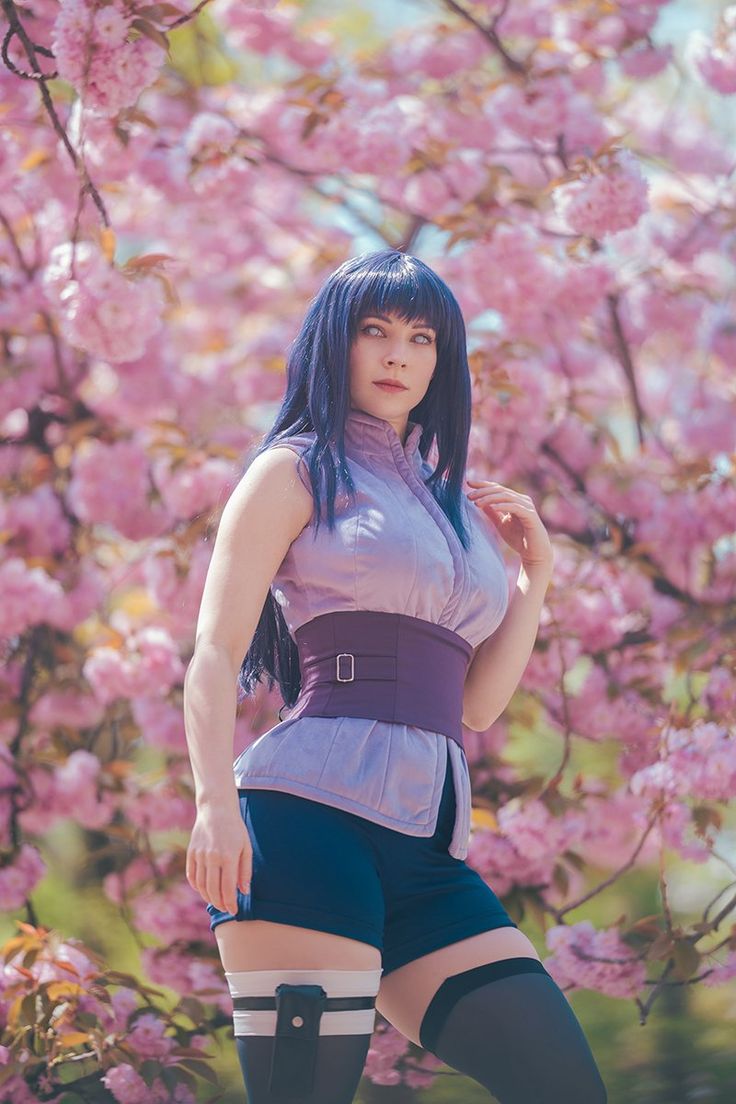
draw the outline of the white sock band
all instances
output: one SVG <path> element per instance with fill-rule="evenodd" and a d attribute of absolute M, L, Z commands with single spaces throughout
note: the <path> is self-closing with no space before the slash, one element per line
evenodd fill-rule
<path fill-rule="evenodd" d="M 323 986 L 328 999 L 342 997 L 375 999 L 379 989 L 382 972 L 381 967 L 371 970 L 354 971 L 342 970 L 286 970 L 248 971 L 224 972 L 231 997 L 261 997 L 274 998 L 276 986 L 283 983 L 293 985 L 306 984 Z M 320 1016 L 319 1035 L 371 1034 L 375 1024 L 375 1006 L 369 1008 L 338 1011 L 325 1010 Z M 234 1035 L 252 1035 L 271 1036 L 275 1035 L 277 1015 L 275 1008 L 266 1010 L 233 1009 Z"/>

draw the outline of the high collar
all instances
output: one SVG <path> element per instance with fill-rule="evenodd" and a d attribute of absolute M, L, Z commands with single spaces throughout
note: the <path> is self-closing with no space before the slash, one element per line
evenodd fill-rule
<path fill-rule="evenodd" d="M 423 429 L 420 423 L 408 419 L 406 440 L 404 445 L 392 424 L 386 420 L 357 409 L 351 408 L 348 412 L 345 424 L 345 440 L 346 454 L 364 455 L 388 462 L 400 463 L 401 459 L 416 471 L 420 471 L 423 459 L 418 448 Z"/>

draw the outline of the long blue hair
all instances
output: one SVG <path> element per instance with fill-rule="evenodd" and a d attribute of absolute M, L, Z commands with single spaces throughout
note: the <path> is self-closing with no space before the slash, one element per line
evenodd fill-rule
<path fill-rule="evenodd" d="M 471 387 L 464 320 L 456 299 L 442 279 L 420 259 L 392 248 L 349 258 L 330 275 L 312 301 L 288 355 L 286 391 L 273 425 L 248 461 L 273 445 L 294 435 L 307 433 L 316 435 L 301 457 L 308 468 L 314 503 L 315 537 L 324 508 L 329 532 L 335 528 L 335 495 L 340 484 L 353 499 L 355 490 L 344 452 L 344 425 L 350 409 L 349 354 L 362 317 L 392 312 L 407 322 L 420 322 L 436 330 L 437 365 L 424 397 L 409 413 L 409 419 L 423 426 L 418 448 L 424 460 L 435 441 L 439 460 L 425 483 L 446 515 L 466 550 L 471 537 L 462 515 L 466 502 L 461 486 L 465 473 L 471 417 Z M 286 707 L 294 705 L 301 685 L 298 651 L 278 604 L 269 590 L 251 645 L 241 665 L 238 682 L 244 695 L 252 694 L 266 671 L 269 691 L 277 681 Z"/>

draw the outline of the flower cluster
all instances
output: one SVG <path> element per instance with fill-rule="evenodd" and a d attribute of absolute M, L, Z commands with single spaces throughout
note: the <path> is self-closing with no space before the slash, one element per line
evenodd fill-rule
<path fill-rule="evenodd" d="M 721 13 L 718 27 L 713 38 L 700 29 L 696 29 L 691 32 L 687 43 L 686 56 L 692 68 L 702 81 L 721 94 L 728 95 L 736 92 L 736 5 L 730 5 Z"/>
<path fill-rule="evenodd" d="M 560 217 L 577 233 L 600 238 L 633 226 L 648 209 L 647 199 L 649 184 L 643 175 L 633 154 L 627 150 L 620 150 L 606 170 L 582 174 L 577 181 L 559 187 L 554 194 L 555 206 Z"/>
<path fill-rule="evenodd" d="M 54 27 L 53 48 L 61 77 L 75 86 L 85 107 L 99 114 L 110 116 L 135 103 L 143 89 L 156 79 L 165 58 L 161 46 L 147 37 L 131 34 L 131 25 L 136 16 L 135 5 L 127 0 L 113 0 L 104 4 L 97 0 L 60 0 L 59 12 Z"/>
<path fill-rule="evenodd" d="M 544 966 L 561 987 L 590 988 L 614 997 L 634 997 L 639 993 L 646 979 L 646 964 L 622 941 L 620 932 L 616 928 L 596 930 L 590 921 L 581 921 L 573 925 L 556 925 L 546 931 L 546 940 L 552 954 L 544 960 Z"/>
<path fill-rule="evenodd" d="M 163 694 L 183 677 L 184 669 L 176 644 L 166 630 L 157 626 L 148 626 L 128 635 L 123 648 L 103 645 L 91 649 L 83 667 L 84 674 L 99 702 L 107 704 L 119 698 L 158 696 Z"/>
<path fill-rule="evenodd" d="M 162 325 L 163 292 L 158 281 L 152 277 L 133 281 L 106 261 L 103 255 L 87 241 L 74 247 L 69 243 L 61 243 L 51 251 L 43 278 L 43 285 L 49 304 L 57 315 L 63 335 L 71 345 L 112 362 L 133 360 L 142 355 L 150 338 Z"/>
<path fill-rule="evenodd" d="M 142 1003 L 143 987 L 128 975 L 109 976 L 96 958 L 78 939 L 61 940 L 55 932 L 22 924 L 20 933 L 6 942 L 4 967 L 0 975 L 0 1019 L 7 1044 L 0 1045 L 0 1100 L 36 1104 L 43 1100 L 59 1100 L 74 1088 L 68 1076 L 84 1050 L 86 1061 L 83 1076 L 88 1085 L 91 1076 L 90 1057 L 97 1055 L 99 1082 L 122 1104 L 176 1101 L 180 1104 L 196 1104 L 195 1081 L 192 1071 L 206 1062 L 203 1046 L 207 1040 L 198 1028 L 177 1027 L 171 1035 L 171 1016 L 147 992 Z M 39 1019 L 34 1047 L 28 1047 L 29 1009 L 35 1009 Z M 42 1029 L 41 1017 L 49 1017 L 54 1030 Z M 120 1047 L 124 1047 L 127 1061 L 119 1062 Z M 63 1069 L 65 1075 L 59 1081 L 57 1071 Z"/>

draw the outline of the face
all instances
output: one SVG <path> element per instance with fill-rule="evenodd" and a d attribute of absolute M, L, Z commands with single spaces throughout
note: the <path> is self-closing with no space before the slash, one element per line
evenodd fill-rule
<path fill-rule="evenodd" d="M 436 366 L 436 334 L 432 327 L 402 320 L 394 313 L 386 315 L 365 315 L 360 319 L 350 353 L 350 398 L 352 407 L 383 419 L 391 423 L 403 442 L 410 410 L 418 404 L 425 395 Z M 400 381 L 406 388 L 377 387 L 376 382 L 384 379 Z"/>

